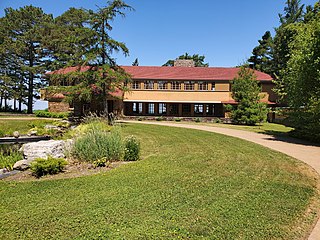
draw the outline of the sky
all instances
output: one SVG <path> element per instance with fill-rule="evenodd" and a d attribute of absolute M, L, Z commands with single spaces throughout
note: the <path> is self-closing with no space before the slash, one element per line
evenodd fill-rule
<path fill-rule="evenodd" d="M 170 59 L 174 59 L 185 53 L 204 55 L 210 67 L 231 67 L 242 64 L 249 58 L 254 47 L 258 45 L 258 41 L 267 30 L 274 32 L 274 28 L 280 25 L 278 14 L 283 12 L 285 5 L 285 0 L 226 0 L 222 1 L 212 0 L 126 0 L 125 2 L 136 10 L 127 13 L 125 18 L 117 17 L 112 24 L 113 28 L 110 34 L 115 40 L 124 42 L 129 49 L 130 53 L 129 57 L 125 57 L 121 54 L 114 55 L 119 65 L 131 65 L 137 57 L 141 66 L 160 66 Z M 51 1 L 41 0 L 0 0 L 0 17 L 4 16 L 4 9 L 8 7 L 17 8 L 29 5 L 40 7 L 47 13 L 51 13 L 56 18 L 71 7 L 91 9 L 96 10 L 98 6 L 102 7 L 107 5 L 107 0 L 55 0 Z M 303 5 L 314 5 L 317 0 L 300 0 Z"/>

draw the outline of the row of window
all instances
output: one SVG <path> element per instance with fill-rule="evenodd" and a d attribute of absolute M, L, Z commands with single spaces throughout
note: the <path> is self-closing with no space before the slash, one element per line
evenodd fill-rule
<path fill-rule="evenodd" d="M 214 113 L 214 104 L 194 104 L 193 109 L 194 113 L 197 114 L 203 114 L 205 110 L 207 115 L 213 115 Z M 178 104 L 174 104 L 158 103 L 158 110 L 157 114 L 167 114 L 167 107 L 170 114 L 177 114 L 178 112 Z M 133 113 L 140 114 L 143 112 L 143 103 L 133 103 L 132 105 L 132 109 Z M 149 114 L 155 114 L 155 104 L 157 103 L 146 103 L 146 113 Z M 191 112 L 191 104 L 182 104 L 182 113 L 185 114 L 190 114 Z"/>
<path fill-rule="evenodd" d="M 215 91 L 215 83 L 211 81 L 211 87 L 209 90 L 209 82 L 207 81 L 197 81 L 199 91 Z M 194 90 L 195 88 L 195 81 L 184 81 L 184 90 Z M 169 89 L 169 82 L 167 81 L 157 81 L 159 90 L 165 90 Z M 173 90 L 181 90 L 182 85 L 180 81 L 170 81 L 171 85 L 170 89 Z M 144 84 L 144 89 L 155 89 L 155 81 L 149 80 L 151 81 L 145 81 Z M 141 81 L 133 81 L 132 85 L 131 86 L 132 89 L 142 89 Z"/>

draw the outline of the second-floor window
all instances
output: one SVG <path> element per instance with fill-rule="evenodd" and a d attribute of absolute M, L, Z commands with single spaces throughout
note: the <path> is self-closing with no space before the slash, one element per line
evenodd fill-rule
<path fill-rule="evenodd" d="M 211 91 L 215 91 L 215 82 L 212 82 Z"/>
<path fill-rule="evenodd" d="M 132 84 L 132 89 L 140 89 L 141 87 L 140 88 L 141 84 L 139 81 L 133 81 Z"/>
<path fill-rule="evenodd" d="M 171 82 L 171 90 L 180 90 L 181 86 L 180 82 L 176 81 L 172 81 L 174 82 Z"/>
<path fill-rule="evenodd" d="M 195 85 L 194 81 L 185 81 L 184 84 L 184 90 L 194 90 L 194 83 Z"/>
<path fill-rule="evenodd" d="M 154 81 L 145 81 L 144 88 L 147 89 L 154 89 Z"/>
<path fill-rule="evenodd" d="M 158 81 L 158 89 L 163 90 L 168 89 L 168 82 L 166 81 Z"/>
<path fill-rule="evenodd" d="M 198 90 L 203 91 L 207 91 L 208 89 L 208 82 L 204 81 L 200 81 L 199 83 L 198 81 Z"/>

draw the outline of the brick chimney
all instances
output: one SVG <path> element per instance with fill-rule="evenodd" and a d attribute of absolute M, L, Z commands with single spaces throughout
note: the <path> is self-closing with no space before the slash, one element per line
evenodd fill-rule
<path fill-rule="evenodd" d="M 176 59 L 174 62 L 174 67 L 195 67 L 195 64 L 193 60 L 181 59 Z"/>

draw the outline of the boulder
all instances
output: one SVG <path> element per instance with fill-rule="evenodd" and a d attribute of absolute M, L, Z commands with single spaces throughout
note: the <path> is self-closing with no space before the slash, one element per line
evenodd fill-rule
<path fill-rule="evenodd" d="M 13 134 L 13 135 L 15 138 L 19 138 L 20 134 L 18 131 L 14 131 Z"/>
<path fill-rule="evenodd" d="M 4 169 L 0 169 L 0 175 L 5 173 L 9 172 L 7 168 L 2 168 Z"/>
<path fill-rule="evenodd" d="M 21 160 L 17 162 L 16 162 L 13 167 L 13 170 L 16 170 L 23 171 L 29 168 L 30 166 L 30 161 L 25 160 Z"/>
<path fill-rule="evenodd" d="M 42 141 L 24 144 L 21 149 L 23 153 L 25 160 L 29 161 L 29 162 L 34 160 L 37 158 L 43 158 L 47 159 L 48 155 L 54 158 L 63 158 L 65 157 L 65 153 L 67 148 L 70 148 L 70 141 L 56 140 L 50 140 L 48 141 Z"/>
<path fill-rule="evenodd" d="M 33 130 L 29 132 L 28 135 L 29 136 L 36 136 L 37 135 L 37 131 L 35 130 Z"/>
<path fill-rule="evenodd" d="M 60 127 L 54 125 L 48 124 L 47 126 L 46 124 L 44 128 L 47 129 L 57 130 L 61 130 Z"/>

